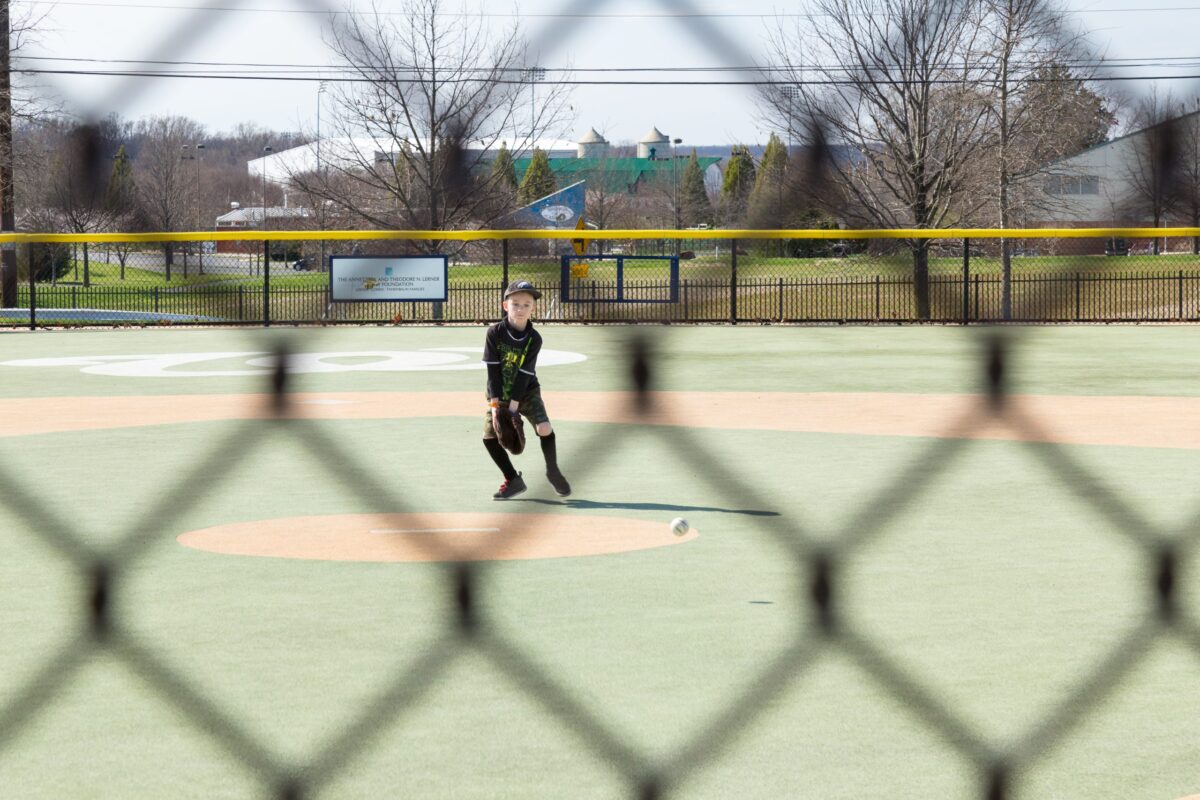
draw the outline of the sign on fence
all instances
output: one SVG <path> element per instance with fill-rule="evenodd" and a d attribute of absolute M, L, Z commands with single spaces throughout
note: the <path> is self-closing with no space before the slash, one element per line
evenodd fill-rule
<path fill-rule="evenodd" d="M 346 302 L 446 301 L 448 297 L 448 257 L 444 255 L 424 256 L 331 256 L 330 261 L 331 301 Z"/>

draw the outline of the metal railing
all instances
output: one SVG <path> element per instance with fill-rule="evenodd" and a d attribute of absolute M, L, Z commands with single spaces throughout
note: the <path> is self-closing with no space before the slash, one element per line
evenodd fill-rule
<path fill-rule="evenodd" d="M 228 325 L 480 322 L 497 318 L 503 289 L 514 278 L 529 278 L 548 294 L 536 313 L 545 322 L 957 322 L 1187 321 L 1200 319 L 1200 256 L 1193 252 L 1199 228 L 1168 229 L 968 230 L 588 231 L 585 252 L 599 254 L 563 299 L 559 261 L 578 231 L 293 231 L 154 234 L 13 234 L 0 237 L 19 249 L 22 281 L 0 314 L 0 325 L 67 325 L 190 324 Z M 445 303 L 333 303 L 330 295 L 329 256 L 343 254 L 403 255 L 436 250 L 451 257 Z M 926 251 L 924 276 L 914 268 L 913 244 L 917 235 Z M 677 276 L 669 274 L 668 260 L 635 257 L 680 252 Z M 1147 253 L 1150 234 L 1167 244 L 1157 256 Z M 1006 281 L 999 241 L 1008 242 L 1010 272 Z M 615 270 L 612 255 L 625 253 L 628 269 Z M 1122 256 L 1105 255 L 1119 239 Z M 1006 283 L 1011 301 L 1007 317 L 1003 302 Z"/>

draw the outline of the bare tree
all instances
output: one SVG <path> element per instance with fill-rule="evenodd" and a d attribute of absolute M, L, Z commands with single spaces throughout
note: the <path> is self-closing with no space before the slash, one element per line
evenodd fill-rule
<path fill-rule="evenodd" d="M 830 153 L 827 142 L 849 146 L 851 158 L 823 158 L 822 167 L 840 191 L 818 192 L 815 196 L 844 196 L 850 203 L 829 211 L 842 219 L 874 226 L 898 228 L 938 228 L 961 222 L 979 208 L 983 200 L 964 191 L 971 179 L 978 155 L 985 149 L 989 106 L 985 92 L 980 90 L 978 0 L 814 0 L 812 17 L 792 28 L 777 26 L 770 40 L 773 56 L 796 91 L 784 101 L 774 86 L 765 95 L 769 111 L 783 120 L 785 129 L 805 131 L 806 144 L 816 152 Z M 930 317 L 929 268 L 929 238 L 915 238 L 906 242 L 912 253 L 916 312 L 922 320 Z"/>
<path fill-rule="evenodd" d="M 633 207 L 633 188 L 628 181 L 629 173 L 616 167 L 617 159 L 609 154 L 597 160 L 596 166 L 588 171 L 584 177 L 587 182 L 585 218 L 600 229 L 616 229 L 630 226 L 635 218 Z M 605 240 L 596 240 L 602 254 Z"/>
<path fill-rule="evenodd" d="M 137 123 L 137 133 L 142 139 L 141 147 L 133 162 L 137 172 L 136 191 L 139 207 L 148 227 L 156 231 L 176 231 L 188 218 L 190 183 L 193 179 L 181 158 L 182 146 L 203 139 L 204 126 L 188 118 L 172 116 L 148 118 Z M 171 281 L 174 253 L 171 243 L 164 243 L 165 279 Z"/>
<path fill-rule="evenodd" d="M 1082 34 L 1072 32 L 1061 9 L 1046 0 L 983 0 L 979 8 L 982 37 L 982 68 L 991 84 L 989 111 L 994 160 L 996 224 L 1003 229 L 1012 227 L 1013 217 L 1033 198 L 1045 198 L 1045 193 L 1023 193 L 1013 190 L 1051 160 L 1070 154 L 1096 120 L 1103 120 L 1104 109 L 1089 108 L 1092 122 L 1080 119 L 1076 111 L 1094 96 L 1082 85 L 1087 74 L 1071 73 L 1060 65 L 1067 63 L 1086 63 L 1087 52 Z M 1012 315 L 1012 268 L 1010 240 L 1000 239 L 1002 262 L 1001 318 L 1008 320 Z M 1045 106 L 1046 95 L 1051 93 L 1058 102 Z M 1115 121 L 1110 112 L 1105 130 Z"/>
<path fill-rule="evenodd" d="M 292 184 L 314 199 L 328 201 L 332 213 L 376 227 L 439 230 L 486 223 L 509 210 L 494 197 L 506 190 L 486 163 L 499 141 L 506 140 L 515 157 L 531 151 L 534 140 L 564 127 L 566 105 L 564 87 L 551 83 L 540 84 L 536 105 L 530 108 L 528 56 L 518 23 L 499 31 L 485 17 L 443 13 L 441 0 L 404 0 L 401 14 L 383 13 L 374 5 L 371 13 L 342 14 L 334 24 L 329 43 L 334 55 L 354 73 L 357 82 L 338 83 L 331 91 L 329 104 L 334 108 L 332 128 L 336 139 L 323 144 L 319 169 L 291 175 Z"/>
<path fill-rule="evenodd" d="M 1175 206 L 1177 211 L 1191 227 L 1200 227 L 1200 98 L 1193 98 L 1190 104 L 1186 104 L 1181 108 L 1182 116 L 1178 127 L 1180 143 L 1177 167 L 1176 196 Z M 1193 236 L 1192 254 L 1200 254 L 1200 236 Z"/>
<path fill-rule="evenodd" d="M 43 93 L 37 92 L 35 87 L 14 83 L 11 62 L 12 56 L 28 46 L 35 37 L 50 11 L 27 8 L 24 13 L 13 18 L 10 0 L 0 0 L 0 101 L 0 230 L 13 232 L 16 228 L 15 176 L 17 156 L 13 146 L 14 123 L 34 121 L 52 112 Z M 17 263 L 15 250 L 6 247 L 0 254 L 0 307 L 15 306 L 17 302 Z"/>
<path fill-rule="evenodd" d="M 108 155 L 117 149 L 117 142 L 112 139 L 113 128 L 97 125 L 72 125 L 67 131 L 56 131 L 56 142 L 47 159 L 44 184 L 46 190 L 43 205 L 60 219 L 66 230 L 76 233 L 89 233 L 113 228 L 122 212 L 112 201 L 116 198 L 108 191 L 113 164 Z M 90 258 L 88 242 L 82 245 L 83 285 L 90 286 Z"/>
<path fill-rule="evenodd" d="M 1176 109 L 1169 90 L 1161 95 L 1155 87 L 1136 104 L 1130 126 L 1140 130 L 1130 137 L 1129 158 L 1126 163 L 1125 174 L 1129 192 L 1125 200 L 1127 211 L 1140 220 L 1149 218 L 1155 228 L 1161 227 L 1179 199 L 1176 189 L 1175 173 L 1179 166 L 1179 118 L 1174 116 Z M 1156 237 L 1152 242 L 1153 254 L 1160 253 L 1160 240 Z"/>

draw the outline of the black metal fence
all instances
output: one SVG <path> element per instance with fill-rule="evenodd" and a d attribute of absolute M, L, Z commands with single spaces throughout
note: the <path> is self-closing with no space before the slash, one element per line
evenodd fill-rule
<path fill-rule="evenodd" d="M 568 322 L 955 322 L 1187 321 L 1200 319 L 1200 256 L 1191 253 L 1191 239 L 1158 254 L 1104 256 L 1104 240 L 1071 240 L 1070 248 L 1048 237 L 1014 249 L 1009 277 L 1010 313 L 1003 314 L 1004 268 L 995 244 L 939 239 L 928 256 L 928 316 L 921 316 L 912 253 L 896 240 L 856 240 L 850 243 L 800 239 L 698 240 L 657 238 L 591 241 L 589 253 L 625 254 L 621 285 L 611 261 L 595 260 L 571 280 L 570 291 L 563 295 L 560 255 L 570 244 L 557 239 L 447 241 L 433 245 L 411 240 L 253 241 L 162 243 L 22 244 L 22 278 L 15 306 L 0 310 L 0 326 L 89 325 L 476 322 L 498 318 L 503 288 L 512 279 L 529 278 L 546 293 L 536 313 L 541 320 Z M 433 248 L 450 256 L 447 301 L 434 303 L 331 303 L 328 264 L 337 254 L 409 255 Z M 679 253 L 678 274 L 672 278 L 668 261 L 636 257 Z M 664 302 L 674 279 L 679 287 L 674 302 Z M 625 302 L 611 302 L 619 290 Z"/>

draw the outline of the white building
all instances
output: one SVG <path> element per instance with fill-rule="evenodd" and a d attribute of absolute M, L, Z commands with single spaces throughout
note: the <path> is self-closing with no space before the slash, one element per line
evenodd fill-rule
<path fill-rule="evenodd" d="M 1154 223 L 1144 200 L 1138 198 L 1138 178 L 1149 166 L 1150 143 L 1147 139 L 1149 129 L 1143 129 L 1095 146 L 1075 155 L 1050 163 L 1031 179 L 1028 189 L 1034 193 L 1037 201 L 1029 213 L 1030 225 L 1036 227 L 1116 227 L 1149 226 Z M 1196 116 L 1198 111 L 1179 119 Z M 1143 187 L 1147 178 L 1141 177 Z"/>
<path fill-rule="evenodd" d="M 247 164 L 249 174 L 258 180 L 265 180 L 280 185 L 287 183 L 290 176 L 317 170 L 320 165 L 345 169 L 392 158 L 398 149 L 398 143 L 394 141 L 382 141 L 367 137 L 331 138 L 291 148 L 251 160 Z M 503 143 L 515 157 L 525 156 L 535 147 L 542 149 L 551 157 L 574 157 L 577 152 L 576 142 L 546 139 L 536 140 L 531 148 L 529 140 L 501 139 L 489 144 L 475 143 L 468 146 L 469 150 L 485 150 L 498 151 Z"/>

